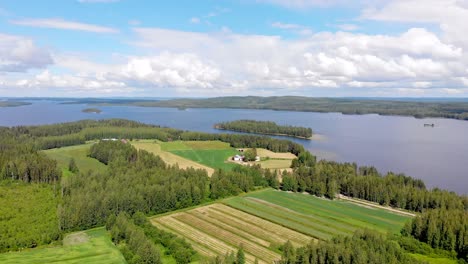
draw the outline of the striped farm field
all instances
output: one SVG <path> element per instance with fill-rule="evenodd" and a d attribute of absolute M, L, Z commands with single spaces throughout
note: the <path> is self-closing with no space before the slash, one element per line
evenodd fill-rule
<path fill-rule="evenodd" d="M 224 255 L 230 252 L 235 252 L 241 244 L 244 249 L 247 262 L 253 264 L 257 258 L 259 263 L 272 263 L 281 258 L 279 247 L 289 240 L 296 246 L 304 245 L 313 240 L 311 237 L 274 223 L 219 203 L 197 208 L 191 210 L 158 217 L 152 219 L 152 223 L 158 227 L 174 233 L 187 239 L 200 254 L 209 257 L 220 255 Z"/>
<path fill-rule="evenodd" d="M 394 213 L 383 209 L 366 207 L 345 201 L 321 199 L 307 194 L 280 192 L 276 190 L 270 189 L 266 190 L 228 199 L 224 203 L 232 207 L 247 213 L 297 231 L 318 239 L 328 240 L 337 235 L 350 235 L 357 229 L 367 228 L 376 230 L 384 233 L 389 231 L 395 233 L 399 232 L 409 217 Z"/>

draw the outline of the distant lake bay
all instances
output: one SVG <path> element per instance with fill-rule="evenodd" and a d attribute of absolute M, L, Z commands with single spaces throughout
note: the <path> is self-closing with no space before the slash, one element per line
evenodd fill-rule
<path fill-rule="evenodd" d="M 375 115 L 344 115 L 336 113 L 322 113 L 232 109 L 195 109 L 177 110 L 179 109 L 124 106 L 100 106 L 101 114 L 82 113 L 89 105 L 63 104 L 52 101 L 32 101 L 31 105 L 4 108 L 0 106 L 0 126 L 36 125 L 75 121 L 85 119 L 98 119 L 121 118 L 187 130 L 215 133 L 225 132 L 212 128 L 215 123 L 240 119 L 249 119 L 275 121 L 279 124 L 311 127 L 315 133 L 319 135 L 317 140 L 288 139 L 302 144 L 309 150 L 320 158 L 344 162 L 355 162 L 359 165 L 373 165 L 383 172 L 391 171 L 404 173 L 410 176 L 424 180 L 428 188 L 436 186 L 463 194 L 468 194 L 468 121 L 445 119 L 416 119 L 412 117 L 381 116 Z M 424 123 L 434 123 L 436 127 L 424 127 Z"/>

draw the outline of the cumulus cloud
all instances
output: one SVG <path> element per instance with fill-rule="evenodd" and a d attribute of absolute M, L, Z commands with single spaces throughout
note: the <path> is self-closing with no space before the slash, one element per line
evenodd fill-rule
<path fill-rule="evenodd" d="M 320 32 L 294 40 L 287 40 L 277 36 L 245 35 L 228 32 L 206 33 L 187 32 L 153 28 L 139 28 L 134 30 L 141 39 L 133 44 L 158 51 L 167 50 L 175 52 L 192 52 L 215 63 L 224 79 L 233 82 L 243 81 L 249 88 L 305 89 L 310 91 L 316 88 L 360 87 L 375 88 L 404 86 L 422 89 L 441 87 L 452 88 L 462 83 L 458 76 L 466 75 L 466 59 L 462 48 L 443 41 L 436 35 L 423 28 L 412 28 L 396 36 L 359 34 L 344 32 Z M 295 28 L 294 24 L 276 24 L 286 28 Z"/>
<path fill-rule="evenodd" d="M 118 33 L 119 31 L 114 28 L 101 26 L 97 25 L 65 20 L 56 18 L 45 18 L 43 19 L 27 19 L 11 20 L 10 23 L 17 25 L 33 27 L 58 29 L 69 30 L 82 31 L 100 33 Z"/>
<path fill-rule="evenodd" d="M 29 79 L 16 80 L 13 84 L 20 87 L 55 87 L 59 90 L 74 86 L 77 91 L 90 91 L 90 90 L 125 93 L 126 89 L 144 91 L 149 94 L 162 91 L 188 95 L 248 94 L 257 91 L 280 91 L 284 94 L 308 94 L 315 90 L 332 89 L 368 89 L 373 95 L 384 94 L 392 89 L 399 95 L 419 95 L 425 92 L 456 95 L 452 89 L 459 90 L 468 87 L 467 70 L 468 61 L 463 49 L 453 44 L 447 43 L 433 33 L 423 28 L 412 28 L 396 36 L 359 34 L 347 32 L 320 32 L 291 40 L 275 36 L 238 34 L 228 31 L 205 33 L 180 31 L 155 28 L 135 28 L 136 40 L 132 44 L 146 50 L 149 56 L 121 56 L 118 61 L 108 65 L 94 63 L 80 55 L 53 56 L 57 66 L 72 71 L 75 75 L 53 74 L 47 70 Z"/>
<path fill-rule="evenodd" d="M 19 36 L 0 34 L 0 72 L 21 72 L 29 70 L 27 69 L 39 68 L 43 68 L 53 63 L 53 59 L 47 50 L 36 46 L 31 39 Z"/>
<path fill-rule="evenodd" d="M 377 7 L 370 7 L 364 10 L 361 18 L 380 21 L 399 22 L 409 23 L 432 24 L 438 25 L 444 34 L 444 39 L 454 44 L 461 44 L 468 48 L 468 39 L 465 34 L 468 30 L 468 1 L 464 0 L 396 0 L 389 1 L 382 5 Z"/>

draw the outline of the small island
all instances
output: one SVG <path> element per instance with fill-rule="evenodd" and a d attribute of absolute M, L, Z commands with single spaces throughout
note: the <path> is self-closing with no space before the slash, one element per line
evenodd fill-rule
<path fill-rule="evenodd" d="M 32 104 L 28 102 L 14 101 L 0 101 L 0 107 L 15 107 L 27 105 L 28 105 Z"/>
<path fill-rule="evenodd" d="M 82 112 L 87 113 L 93 113 L 98 114 L 102 112 L 102 110 L 95 108 L 85 108 L 87 109 L 83 109 Z"/>
<path fill-rule="evenodd" d="M 237 121 L 226 122 L 215 124 L 214 128 L 222 130 L 227 130 L 248 133 L 285 136 L 298 138 L 305 139 L 311 139 L 312 135 L 312 130 L 311 128 L 292 126 L 285 126 L 279 125 L 274 122 L 268 121 L 242 120 L 235 120 Z"/>

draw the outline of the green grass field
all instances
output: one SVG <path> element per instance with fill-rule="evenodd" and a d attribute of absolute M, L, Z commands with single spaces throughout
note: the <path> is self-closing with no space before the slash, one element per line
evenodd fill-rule
<path fill-rule="evenodd" d="M 108 233 L 103 227 L 89 230 L 72 234 L 64 238 L 64 246 L 50 247 L 45 247 L 25 250 L 21 252 L 6 253 L 0 254 L 0 263 L 5 264 L 35 263 L 62 263 L 66 264 L 79 263 L 88 263 L 111 264 L 126 263 L 124 258 L 112 242 Z"/>
<path fill-rule="evenodd" d="M 364 207 L 348 202 L 336 200 L 330 200 L 318 198 L 311 195 L 283 192 L 270 189 L 268 190 L 248 194 L 244 196 L 227 199 L 224 203 L 235 208 L 268 220 L 319 239 L 327 240 L 336 235 L 351 235 L 356 229 L 363 228 L 368 228 L 383 232 L 390 231 L 397 234 L 410 217 L 400 215 L 381 209 Z"/>
<path fill-rule="evenodd" d="M 58 162 L 58 167 L 62 169 L 64 176 L 70 175 L 72 173 L 68 171 L 68 165 L 71 158 L 75 159 L 76 164 L 81 172 L 86 172 L 89 170 L 102 171 L 106 170 L 107 166 L 95 159 L 91 158 L 87 156 L 91 144 L 84 144 L 82 145 L 72 146 L 52 149 L 43 151 L 46 155 Z"/>
<path fill-rule="evenodd" d="M 214 169 L 210 167 L 200 164 L 189 159 L 184 158 L 167 151 L 163 150 L 161 146 L 163 143 L 159 141 L 151 140 L 141 140 L 137 141 L 134 141 L 130 143 L 138 149 L 142 149 L 159 156 L 168 164 L 173 165 L 178 164 L 179 168 L 183 168 L 183 169 L 191 167 L 197 169 L 203 169 L 207 171 L 209 176 L 210 176 L 214 173 Z"/>
<path fill-rule="evenodd" d="M 161 149 L 169 152 L 184 158 L 215 169 L 221 169 L 230 170 L 237 165 L 236 164 L 227 162 L 228 158 L 239 153 L 237 150 L 233 148 L 227 143 L 219 141 L 174 141 L 172 142 L 161 142 Z"/>

